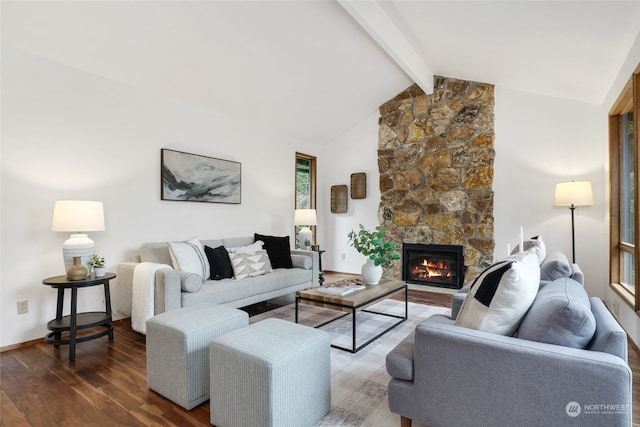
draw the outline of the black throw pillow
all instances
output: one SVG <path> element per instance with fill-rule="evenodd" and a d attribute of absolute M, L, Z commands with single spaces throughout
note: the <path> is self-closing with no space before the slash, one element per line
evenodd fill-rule
<path fill-rule="evenodd" d="M 290 251 L 290 242 L 288 236 L 281 237 L 261 235 L 256 233 L 254 235 L 254 241 L 260 240 L 264 242 L 263 246 L 268 255 L 272 268 L 293 268 Z"/>
<path fill-rule="evenodd" d="M 220 246 L 215 249 L 205 245 L 204 249 L 210 265 L 210 278 L 213 280 L 219 280 L 233 277 L 233 271 L 229 257 L 228 252 L 224 246 Z"/>

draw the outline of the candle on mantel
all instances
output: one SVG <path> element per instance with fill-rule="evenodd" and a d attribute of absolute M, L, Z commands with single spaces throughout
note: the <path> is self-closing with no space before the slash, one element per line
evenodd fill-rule
<path fill-rule="evenodd" d="M 522 252 L 523 252 L 523 228 L 524 227 L 520 226 L 520 232 L 519 251 Z"/>
<path fill-rule="evenodd" d="M 511 250 L 510 243 L 507 243 L 507 256 L 510 256 L 511 254 Z"/>

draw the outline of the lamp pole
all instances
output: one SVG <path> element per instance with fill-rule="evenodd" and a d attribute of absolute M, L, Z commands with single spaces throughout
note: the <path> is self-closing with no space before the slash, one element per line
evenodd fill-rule
<path fill-rule="evenodd" d="M 572 239 L 572 261 L 575 265 L 576 260 L 575 259 L 575 237 L 574 216 L 574 212 L 576 208 L 576 206 L 572 204 L 569 208 L 571 211 L 571 219 Z"/>

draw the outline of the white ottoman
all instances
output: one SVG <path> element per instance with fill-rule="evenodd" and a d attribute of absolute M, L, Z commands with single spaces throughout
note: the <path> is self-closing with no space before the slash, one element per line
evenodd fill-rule
<path fill-rule="evenodd" d="M 209 399 L 209 345 L 212 339 L 229 331 L 248 326 L 248 313 L 229 307 L 211 304 L 204 304 L 170 311 L 155 316 L 147 321 L 146 347 L 147 351 L 147 379 L 148 387 L 186 409 L 190 409 Z"/>
<path fill-rule="evenodd" d="M 326 332 L 279 319 L 267 319 L 245 328 L 236 330 L 215 338 L 210 345 L 211 390 L 210 395 L 210 420 L 213 425 L 224 427 L 289 427 L 312 426 L 329 411 L 331 406 L 330 379 L 330 337 Z"/>

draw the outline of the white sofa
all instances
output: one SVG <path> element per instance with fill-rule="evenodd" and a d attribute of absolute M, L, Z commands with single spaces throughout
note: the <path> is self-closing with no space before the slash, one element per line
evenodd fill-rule
<path fill-rule="evenodd" d="M 186 282 L 194 280 L 193 273 L 187 273 L 171 268 L 158 269 L 155 274 L 155 283 L 154 314 L 203 303 L 224 305 L 237 308 L 293 293 L 319 284 L 319 260 L 317 251 L 290 250 L 293 268 L 277 268 L 268 274 L 240 279 L 230 278 L 219 280 L 205 280 L 197 293 L 184 290 Z M 168 242 L 144 243 L 133 261 L 120 263 L 118 267 L 118 285 L 116 289 L 118 305 L 117 312 L 130 317 L 132 310 L 132 299 L 133 279 L 135 267 L 141 262 L 148 262 L 173 265 Z M 211 248 L 222 246 L 231 248 L 249 245 L 254 242 L 254 237 L 240 237 L 208 240 L 201 240 L 202 244 Z"/>

